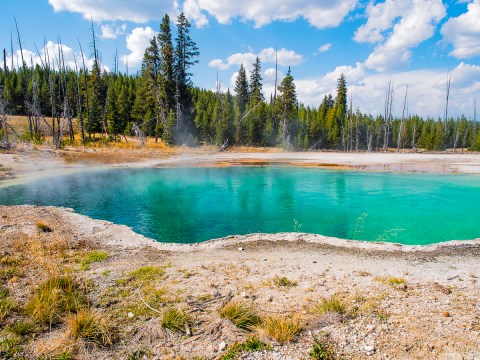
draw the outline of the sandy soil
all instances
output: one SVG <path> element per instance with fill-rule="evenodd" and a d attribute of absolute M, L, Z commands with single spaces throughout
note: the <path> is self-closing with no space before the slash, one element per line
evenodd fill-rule
<path fill-rule="evenodd" d="M 229 298 L 252 304 L 262 315 L 299 314 L 303 331 L 291 343 L 280 344 L 267 337 L 261 339 L 272 346 L 270 350 L 243 353 L 241 359 L 307 359 L 315 337 L 327 337 L 339 355 L 347 359 L 477 359 L 480 355 L 480 287 L 478 281 L 480 274 L 480 241 L 446 243 L 428 247 L 382 246 L 378 244 L 345 241 L 306 234 L 254 235 L 227 238 L 196 245 L 175 245 L 161 244 L 137 234 L 127 227 L 91 219 L 67 209 L 26 206 L 13 207 L 0 207 L 0 245 L 16 234 L 36 234 L 35 221 L 40 220 L 51 225 L 55 233 L 61 233 L 72 245 L 87 242 L 109 253 L 109 259 L 91 265 L 88 271 L 79 272 L 79 276 L 89 280 L 95 286 L 91 296 L 95 306 L 106 312 L 115 310 L 115 322 L 123 329 L 122 341 L 112 347 L 90 350 L 80 358 L 117 358 L 137 349 L 148 349 L 151 358 L 164 359 L 180 356 L 185 359 L 201 358 L 218 359 L 236 342 L 242 342 L 249 334 L 220 319 L 217 311 Z M 127 273 L 146 265 L 160 266 L 165 269 L 165 276 L 152 284 L 173 297 L 176 305 L 187 309 L 196 320 L 190 336 L 172 333 L 167 336 L 160 329 L 159 314 L 145 311 L 136 289 L 121 284 Z M 336 294 L 343 299 L 348 309 L 345 314 L 316 314 L 314 309 L 321 299 Z M 60 327 L 47 334 L 41 335 L 28 345 L 34 350 L 39 342 L 62 334 Z M 285 277 L 295 283 L 290 286 L 278 286 L 274 284 L 275 277 Z M 151 302 L 152 306 L 164 312 L 168 304 Z M 115 299 L 114 294 L 122 294 L 122 300 Z M 19 287 L 13 282 L 8 285 L 13 288 Z"/>

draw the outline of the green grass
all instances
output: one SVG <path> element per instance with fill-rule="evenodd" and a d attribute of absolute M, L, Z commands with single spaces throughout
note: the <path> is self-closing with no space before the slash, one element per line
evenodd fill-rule
<path fill-rule="evenodd" d="M 4 359 L 23 359 L 24 357 L 19 355 L 23 350 L 22 342 L 22 338 L 19 336 L 14 334 L 7 331 L 3 331 L 0 335 L 0 356 Z"/>
<path fill-rule="evenodd" d="M 129 275 L 131 278 L 140 281 L 145 281 L 154 280 L 164 275 L 165 272 L 163 268 L 155 266 L 145 266 L 131 272 Z"/>
<path fill-rule="evenodd" d="M 68 275 L 66 276 L 58 276 L 52 277 L 43 282 L 35 291 L 33 295 L 25 306 L 25 313 L 35 322 L 46 325 L 60 322 L 65 314 L 76 311 L 87 303 L 87 301 L 79 283 L 72 277 Z"/>
<path fill-rule="evenodd" d="M 108 259 L 109 255 L 107 252 L 103 251 L 92 251 L 88 253 L 80 260 L 81 270 L 85 271 L 89 269 L 91 264 L 98 262 L 101 262 L 107 259 Z"/>
<path fill-rule="evenodd" d="M 177 332 L 182 333 L 186 333 L 186 327 L 190 325 L 192 321 L 190 317 L 182 310 L 174 308 L 169 308 L 163 315 L 161 323 L 161 327 Z"/>
<path fill-rule="evenodd" d="M 396 286 L 401 285 L 406 283 L 405 279 L 400 277 L 391 276 L 389 277 L 374 277 L 373 281 L 378 282 L 384 284 L 390 285 L 395 287 Z"/>
<path fill-rule="evenodd" d="M 234 301 L 230 301 L 222 308 L 219 311 L 220 316 L 229 320 L 235 325 L 239 328 L 243 329 L 248 330 L 257 325 L 261 322 L 261 318 L 253 307 L 243 302 Z"/>
<path fill-rule="evenodd" d="M 269 346 L 259 340 L 258 336 L 250 336 L 242 343 L 236 343 L 229 347 L 227 351 L 223 355 L 219 360 L 232 360 L 239 357 L 237 356 L 244 352 L 261 351 L 265 349 L 269 350 L 270 348 Z"/>
<path fill-rule="evenodd" d="M 341 315 L 345 314 L 347 310 L 347 304 L 336 294 L 329 297 L 325 297 L 320 300 L 314 307 L 313 311 L 316 313 L 323 314 L 331 312 L 340 314 Z"/>
<path fill-rule="evenodd" d="M 36 324 L 32 321 L 27 319 L 28 320 L 18 320 L 16 321 L 12 324 L 7 327 L 10 332 L 19 336 L 23 336 L 28 335 L 35 332 L 37 328 Z"/>
<path fill-rule="evenodd" d="M 317 360 L 333 360 L 337 359 L 337 355 L 334 347 L 331 343 L 326 340 L 322 341 L 315 337 L 312 349 L 309 354 L 310 359 Z"/>
<path fill-rule="evenodd" d="M 0 323 L 5 319 L 16 309 L 17 305 L 16 301 L 12 298 L 8 297 L 5 297 L 0 299 Z"/>
<path fill-rule="evenodd" d="M 273 284 L 278 287 L 293 287 L 298 285 L 298 282 L 293 280 L 289 280 L 288 278 L 284 277 L 275 276 L 272 281 Z"/>

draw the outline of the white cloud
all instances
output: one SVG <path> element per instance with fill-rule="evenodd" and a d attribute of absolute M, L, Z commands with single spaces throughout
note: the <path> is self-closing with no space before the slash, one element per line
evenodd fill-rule
<path fill-rule="evenodd" d="M 469 58 L 480 55 L 480 2 L 476 1 L 473 1 L 468 4 L 468 8 L 467 12 L 457 17 L 450 18 L 442 27 L 441 32 L 446 42 L 453 44 L 454 48 L 450 55 L 460 59 Z"/>
<path fill-rule="evenodd" d="M 346 77 L 349 95 L 352 94 L 354 107 L 359 107 L 362 112 L 375 114 L 382 114 L 384 106 L 385 92 L 388 81 L 392 80 L 394 87 L 394 103 L 393 110 L 395 115 L 401 116 L 406 85 L 409 84 L 408 97 L 409 113 L 425 116 L 442 116 L 445 104 L 447 69 L 424 69 L 391 73 L 368 73 L 363 64 L 358 63 L 355 67 L 345 66 L 339 67 L 319 78 L 311 79 L 295 80 L 299 100 L 313 106 L 319 106 L 324 96 L 330 93 L 335 97 L 338 76 L 343 73 Z M 472 114 L 474 97 L 480 98 L 480 66 L 461 63 L 451 72 L 450 114 Z"/>
<path fill-rule="evenodd" d="M 39 49 L 39 53 L 31 51 L 27 49 L 23 49 L 23 58 L 27 66 L 36 65 L 42 66 L 47 61 L 53 69 L 58 69 L 59 51 L 63 52 L 63 57 L 66 68 L 75 69 L 75 61 L 76 59 L 78 69 L 83 66 L 81 52 L 76 52 L 71 48 L 64 44 L 60 44 L 48 41 L 43 48 Z M 19 49 L 13 55 L 13 62 L 15 68 L 22 66 L 22 55 Z M 90 70 L 93 64 L 93 59 L 86 57 L 85 60 L 86 65 Z M 7 67 L 11 67 L 12 55 L 7 53 Z M 101 64 L 102 68 L 108 71 L 110 71 L 109 67 Z M 3 61 L 0 62 L 2 69 L 3 67 Z"/>
<path fill-rule="evenodd" d="M 126 31 L 126 24 L 122 24 L 121 26 L 107 25 L 101 25 L 101 33 L 100 37 L 106 39 L 115 39 L 119 36 L 124 35 Z"/>
<path fill-rule="evenodd" d="M 275 0 L 246 0 L 242 1 L 228 0 L 185 0 L 183 9 L 187 15 L 188 13 L 187 9 L 191 9 L 200 10 L 216 18 L 217 21 L 222 24 L 227 24 L 234 18 L 239 18 L 244 21 L 252 21 L 257 28 L 278 20 L 283 21 L 293 21 L 299 18 L 303 18 L 313 26 L 319 28 L 335 27 L 339 25 L 348 13 L 355 7 L 357 0 L 339 0 L 335 1 L 327 0 L 287 0 L 280 3 Z M 196 25 L 201 26 L 205 25 L 205 18 L 201 18 L 201 22 Z"/>
<path fill-rule="evenodd" d="M 133 67 L 138 66 L 142 61 L 145 51 L 149 45 L 151 39 L 157 34 L 152 28 L 148 27 L 144 28 L 140 27 L 136 27 L 126 38 L 126 46 L 129 51 L 130 49 L 130 54 L 121 56 L 121 60 L 123 63 Z"/>
<path fill-rule="evenodd" d="M 354 40 L 358 42 L 365 42 L 377 44 L 365 63 L 367 67 L 381 72 L 404 67 L 409 64 L 412 55 L 411 49 L 416 47 L 422 42 L 433 36 L 439 21 L 445 17 L 446 13 L 445 7 L 441 0 L 386 0 L 385 2 L 368 5 L 366 12 L 368 19 L 367 23 L 361 26 L 355 33 Z"/>
<path fill-rule="evenodd" d="M 277 55 L 279 66 L 293 66 L 301 64 L 303 61 L 303 56 L 292 50 L 281 49 L 276 52 L 274 48 L 267 48 L 262 50 L 256 54 L 252 52 L 242 53 L 237 53 L 230 56 L 226 60 L 214 59 L 209 62 L 209 66 L 218 68 L 220 70 L 228 70 L 232 65 L 240 66 L 242 63 L 247 69 L 251 69 L 252 65 L 258 56 L 262 63 L 275 63 Z"/>
<path fill-rule="evenodd" d="M 81 14 L 87 20 L 93 19 L 93 21 L 104 21 L 115 20 L 130 21 L 138 23 L 144 23 L 153 20 L 160 20 L 165 13 L 174 13 L 175 10 L 174 1 L 170 0 L 143 0 L 139 1 L 125 0 L 48 0 L 55 12 L 67 11 Z"/>
<path fill-rule="evenodd" d="M 280 4 L 274 0 L 246 0 L 242 2 L 231 0 L 187 0 L 183 1 L 173 0 L 143 0 L 139 1 L 123 0 L 48 0 L 51 5 L 56 12 L 67 11 L 81 14 L 85 19 L 97 21 L 110 21 L 114 20 L 129 21 L 137 23 L 144 23 L 154 20 L 160 20 L 165 13 L 174 14 L 181 10 L 199 27 L 207 25 L 208 21 L 207 15 L 215 17 L 220 24 L 228 24 L 234 17 L 246 21 L 252 21 L 257 28 L 275 21 L 293 21 L 299 18 L 303 18 L 313 26 L 318 28 L 337 27 L 345 17 L 355 6 L 358 0 L 339 0 L 335 1 L 327 0 L 285 0 Z"/>
<path fill-rule="evenodd" d="M 320 52 L 326 52 L 331 49 L 332 44 L 331 43 L 327 43 L 325 44 L 320 46 L 318 50 Z"/>

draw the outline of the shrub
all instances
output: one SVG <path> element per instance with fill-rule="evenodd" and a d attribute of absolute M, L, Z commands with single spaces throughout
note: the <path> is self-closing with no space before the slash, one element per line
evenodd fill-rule
<path fill-rule="evenodd" d="M 223 318 L 230 320 L 233 324 L 242 329 L 249 330 L 260 323 L 261 319 L 253 307 L 250 306 L 243 302 L 233 301 L 229 301 L 224 307 L 219 310 L 219 315 Z"/>
<path fill-rule="evenodd" d="M 76 313 L 69 316 L 67 320 L 68 335 L 76 340 L 80 338 L 88 342 L 93 344 L 107 346 L 113 344 L 113 330 L 108 324 L 107 320 L 100 314 L 90 309 L 81 309 Z"/>
<path fill-rule="evenodd" d="M 173 308 L 169 308 L 163 315 L 161 323 L 161 327 L 177 332 L 182 333 L 186 333 L 186 327 L 188 327 L 191 322 L 190 318 L 184 311 Z"/>
<path fill-rule="evenodd" d="M 268 336 L 281 343 L 286 342 L 292 341 L 301 330 L 300 321 L 300 316 L 285 317 L 287 316 L 271 316 L 264 319 L 259 329 L 260 331 L 265 332 Z"/>

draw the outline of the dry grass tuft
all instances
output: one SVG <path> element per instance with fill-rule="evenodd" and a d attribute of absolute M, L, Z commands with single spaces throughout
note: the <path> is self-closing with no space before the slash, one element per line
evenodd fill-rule
<path fill-rule="evenodd" d="M 25 312 L 35 322 L 46 325 L 60 322 L 65 314 L 71 312 L 75 312 L 81 307 L 88 303 L 79 283 L 70 275 L 65 276 L 58 276 L 52 277 L 43 282 L 34 292 L 33 296 L 25 306 Z"/>
<path fill-rule="evenodd" d="M 313 311 L 319 314 L 323 314 L 331 312 L 333 313 L 337 313 L 341 315 L 345 314 L 347 310 L 347 304 L 342 300 L 338 294 L 334 294 L 333 296 L 321 298 L 319 302 L 314 306 Z"/>
<path fill-rule="evenodd" d="M 113 328 L 109 325 L 107 319 L 100 314 L 90 309 L 81 309 L 76 313 L 69 316 L 66 321 L 67 327 L 67 332 L 70 337 L 75 340 L 81 339 L 92 344 L 106 346 L 112 345 L 114 336 Z"/>
<path fill-rule="evenodd" d="M 35 226 L 40 232 L 49 233 L 53 231 L 53 229 L 48 225 L 41 221 L 36 221 Z"/>
<path fill-rule="evenodd" d="M 300 316 L 294 315 L 290 317 L 282 316 L 270 316 L 264 319 L 261 324 L 257 329 L 260 333 L 266 335 L 271 338 L 280 343 L 289 342 L 295 339 L 301 330 L 300 320 Z"/>
<path fill-rule="evenodd" d="M 406 283 L 406 282 L 404 278 L 392 276 L 388 277 L 382 277 L 376 276 L 378 277 L 374 277 L 373 281 L 394 286 L 402 285 Z"/>
<path fill-rule="evenodd" d="M 65 360 L 74 359 L 73 353 L 75 352 L 75 341 L 65 334 L 59 337 L 49 337 L 36 341 L 34 345 L 35 351 L 39 359 L 52 359 Z"/>
<path fill-rule="evenodd" d="M 222 308 L 219 311 L 220 316 L 229 320 L 239 328 L 249 330 L 253 327 L 258 325 L 262 321 L 256 310 L 251 306 L 243 302 L 234 301 L 230 301 Z"/>

